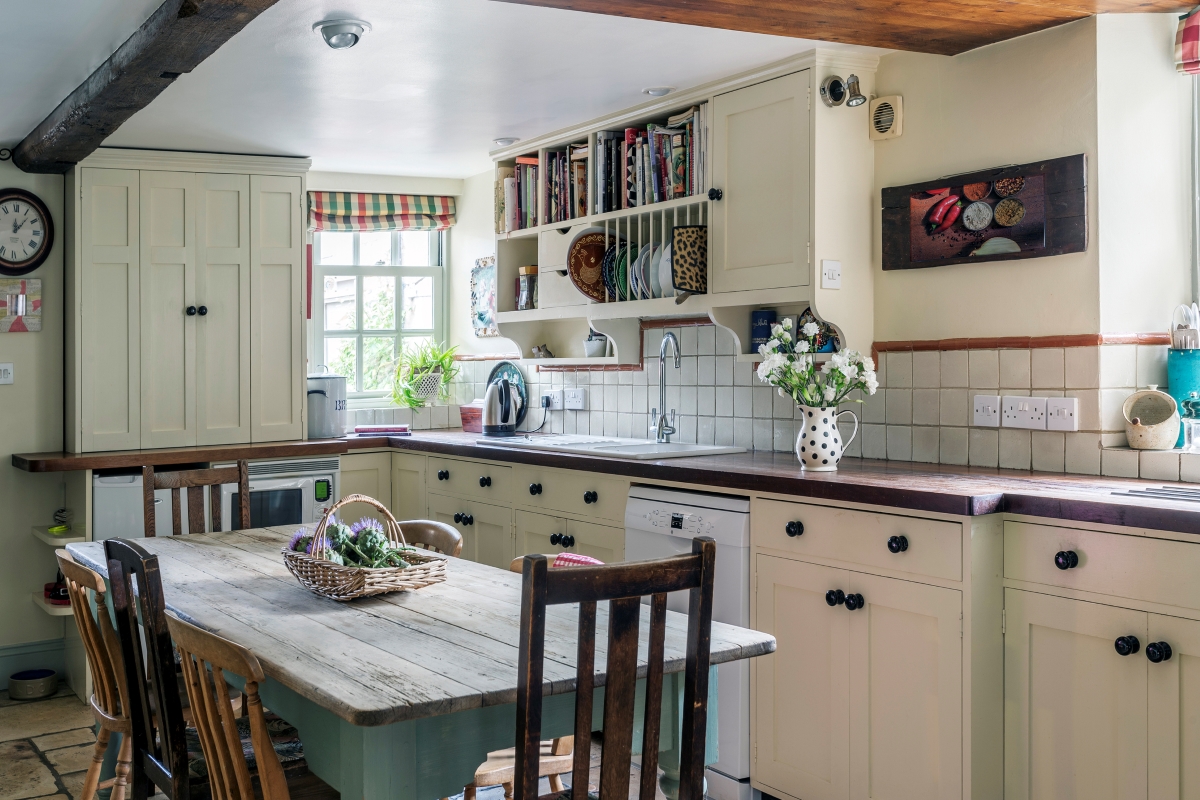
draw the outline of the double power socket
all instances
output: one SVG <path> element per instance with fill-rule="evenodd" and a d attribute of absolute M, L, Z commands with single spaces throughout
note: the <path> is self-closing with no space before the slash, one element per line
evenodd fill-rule
<path fill-rule="evenodd" d="M 1068 431 L 1078 431 L 1078 399 L 1073 397 L 1042 397 L 975 395 L 973 399 L 974 406 L 973 421 L 974 426 L 1019 428 L 1035 430 Z"/>
<path fill-rule="evenodd" d="M 588 390 L 584 388 L 572 388 L 546 391 L 541 394 L 543 400 L 549 397 L 549 403 L 542 405 L 550 410 L 588 410 L 587 394 Z"/>

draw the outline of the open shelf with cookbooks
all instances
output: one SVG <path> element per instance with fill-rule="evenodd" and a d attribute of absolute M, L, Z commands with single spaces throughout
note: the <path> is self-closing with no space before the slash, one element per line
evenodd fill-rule
<path fill-rule="evenodd" d="M 536 229 L 541 219 L 540 203 L 542 192 L 543 174 L 540 151 L 536 150 L 496 162 L 495 196 L 496 234 L 509 234 Z"/>
<path fill-rule="evenodd" d="M 569 223 L 588 217 L 590 141 L 584 140 L 550 147 L 543 149 L 545 179 L 542 184 L 543 224 L 550 225 Z"/>

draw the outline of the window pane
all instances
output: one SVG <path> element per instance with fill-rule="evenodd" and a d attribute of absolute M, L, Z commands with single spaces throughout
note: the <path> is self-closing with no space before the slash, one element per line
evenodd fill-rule
<path fill-rule="evenodd" d="M 362 391 L 366 392 L 390 390 L 395 366 L 395 337 L 363 337 L 363 386 Z"/>
<path fill-rule="evenodd" d="M 430 275 L 420 277 L 402 277 L 402 293 L 404 304 L 403 327 L 407 329 L 432 329 L 434 325 L 434 279 Z"/>
<path fill-rule="evenodd" d="M 356 318 L 357 282 L 354 276 L 326 275 L 323 280 L 324 306 L 324 322 L 325 330 L 357 330 Z"/>
<path fill-rule="evenodd" d="M 437 231 L 407 231 L 399 233 L 401 251 L 399 263 L 404 266 L 432 266 L 430 258 L 431 238 L 437 236 Z"/>
<path fill-rule="evenodd" d="M 353 233 L 345 232 L 318 232 L 319 239 L 320 261 L 321 265 L 340 265 L 344 266 L 353 264 Z"/>
<path fill-rule="evenodd" d="M 416 351 L 419 347 L 426 346 L 432 343 L 431 337 L 427 336 L 414 336 L 410 337 L 404 337 L 401 341 L 401 346 L 404 353 L 411 353 Z"/>
<path fill-rule="evenodd" d="M 348 391 L 355 391 L 356 379 L 356 337 L 326 337 L 325 342 L 325 363 L 332 373 L 347 377 L 347 385 Z"/>
<path fill-rule="evenodd" d="M 365 232 L 360 234 L 359 249 L 359 265 L 370 266 L 385 266 L 391 264 L 391 242 L 392 236 L 390 232 Z"/>
<path fill-rule="evenodd" d="M 391 330 L 395 328 L 395 294 L 396 282 L 394 277 L 367 276 L 363 277 L 363 330 Z"/>

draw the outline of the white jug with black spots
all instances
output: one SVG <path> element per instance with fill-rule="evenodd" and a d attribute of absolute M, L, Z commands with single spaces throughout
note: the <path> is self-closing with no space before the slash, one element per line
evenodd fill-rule
<path fill-rule="evenodd" d="M 799 424 L 795 448 L 795 453 L 805 471 L 835 471 L 846 449 L 857 435 L 859 427 L 859 419 L 853 411 L 847 409 L 839 412 L 836 407 L 814 407 L 799 404 L 803 419 Z M 854 429 L 849 438 L 843 440 L 837 422 L 840 417 L 848 414 L 854 421 Z"/>

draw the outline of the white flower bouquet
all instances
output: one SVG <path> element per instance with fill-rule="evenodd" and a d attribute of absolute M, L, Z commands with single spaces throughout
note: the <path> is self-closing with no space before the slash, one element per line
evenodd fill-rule
<path fill-rule="evenodd" d="M 832 407 L 843 401 L 851 392 L 859 389 L 873 395 L 878 387 L 873 359 L 851 349 L 844 349 L 836 353 L 818 368 L 814 359 L 813 351 L 819 326 L 812 322 L 806 324 L 797 332 L 793 332 L 791 320 L 785 318 L 782 323 L 772 326 L 772 338 L 758 349 L 764 359 L 756 370 L 760 380 L 776 387 L 781 396 L 791 397 L 796 404 L 809 407 Z"/>

